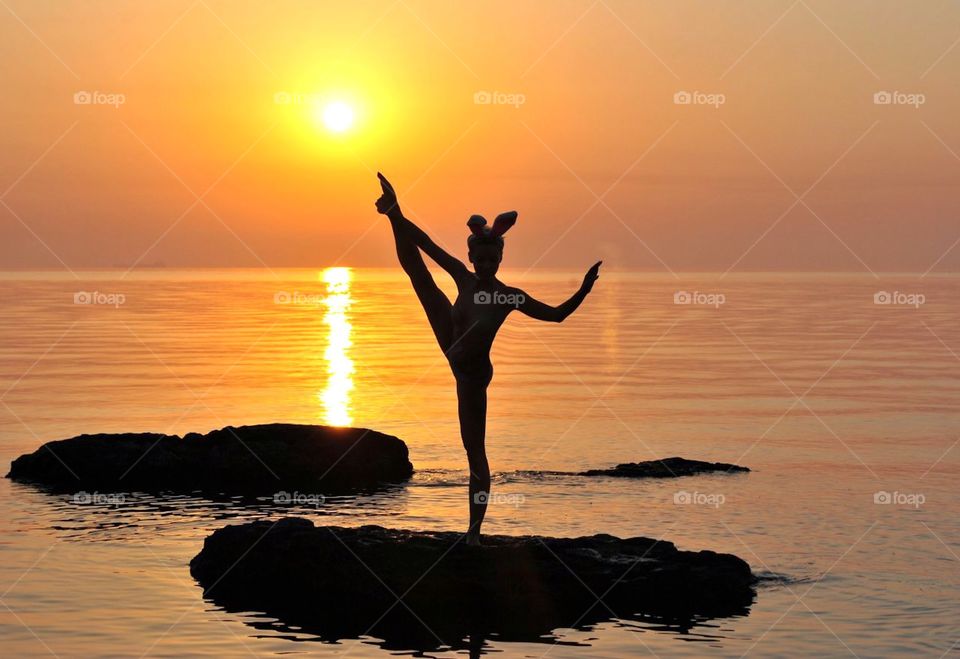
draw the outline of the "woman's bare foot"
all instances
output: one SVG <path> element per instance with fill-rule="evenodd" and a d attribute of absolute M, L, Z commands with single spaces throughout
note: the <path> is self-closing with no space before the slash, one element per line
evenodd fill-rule
<path fill-rule="evenodd" d="M 469 531 L 465 534 L 465 539 L 464 541 L 467 546 L 482 547 L 483 545 L 480 540 L 480 534 Z"/>

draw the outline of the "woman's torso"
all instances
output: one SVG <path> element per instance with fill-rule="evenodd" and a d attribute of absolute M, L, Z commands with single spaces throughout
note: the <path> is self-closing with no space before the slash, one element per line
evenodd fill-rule
<path fill-rule="evenodd" d="M 477 361 L 489 363 L 489 352 L 497 332 L 509 313 L 517 306 L 518 291 L 497 280 L 487 283 L 482 283 L 472 275 L 458 286 L 458 295 L 452 307 L 453 333 L 451 345 L 448 355 L 452 362 Z"/>

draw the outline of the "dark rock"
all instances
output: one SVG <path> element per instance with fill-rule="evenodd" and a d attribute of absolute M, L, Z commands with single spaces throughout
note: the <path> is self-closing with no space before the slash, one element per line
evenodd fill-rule
<path fill-rule="evenodd" d="M 749 468 L 727 463 L 711 462 L 692 460 L 679 457 L 671 457 L 660 460 L 654 460 L 636 463 L 624 463 L 609 469 L 593 469 L 577 474 L 584 476 L 603 476 L 637 478 L 667 478 L 685 476 L 714 472 L 750 472 Z"/>
<path fill-rule="evenodd" d="M 389 648 L 427 650 L 445 646 L 466 647 L 462 639 L 495 636 L 499 640 L 550 641 L 549 632 L 558 628 L 582 628 L 610 618 L 658 620 L 689 628 L 693 619 L 745 614 L 753 600 L 755 579 L 747 563 L 735 556 L 707 551 L 679 551 L 672 543 L 640 537 L 621 539 L 608 535 L 571 538 L 484 536 L 485 547 L 465 547 L 460 533 L 397 530 L 374 526 L 351 528 L 320 526 L 299 517 L 226 526 L 206 538 L 202 550 L 190 563 L 191 573 L 205 590 L 203 596 L 230 611 L 262 611 L 281 621 L 273 626 L 314 634 L 326 640 L 375 636 Z"/>
<path fill-rule="evenodd" d="M 33 453 L 24 455 L 13 461 L 8 477 L 17 481 L 38 483 L 62 491 L 144 491 L 205 492 L 235 494 L 265 494 L 292 490 L 310 493 L 328 493 L 375 487 L 381 484 L 407 480 L 413 473 L 406 444 L 398 438 L 367 429 L 291 424 L 268 424 L 225 428 L 204 434 L 190 433 L 183 437 L 151 433 L 133 433 L 85 435 L 46 443 Z"/>

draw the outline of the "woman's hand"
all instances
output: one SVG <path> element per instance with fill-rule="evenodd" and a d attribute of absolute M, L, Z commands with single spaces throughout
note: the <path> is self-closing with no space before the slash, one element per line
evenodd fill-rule
<path fill-rule="evenodd" d="M 395 191 L 390 183 L 379 171 L 377 175 L 379 179 L 383 193 L 380 198 L 376 201 L 376 205 L 377 211 L 381 214 L 388 215 L 399 214 L 400 210 Z"/>
<path fill-rule="evenodd" d="M 588 293 L 592 290 L 594 282 L 599 278 L 599 269 L 603 261 L 599 261 L 590 268 L 585 275 L 581 289 Z"/>

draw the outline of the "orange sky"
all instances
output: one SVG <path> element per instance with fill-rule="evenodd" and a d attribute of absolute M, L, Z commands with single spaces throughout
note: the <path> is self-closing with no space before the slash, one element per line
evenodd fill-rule
<path fill-rule="evenodd" d="M 407 211 L 443 244 L 463 257 L 467 216 L 517 209 L 521 218 L 507 239 L 507 264 L 583 267 L 602 257 L 609 267 L 662 270 L 743 270 L 956 271 L 960 258 L 957 185 L 960 180 L 960 44 L 960 3 L 815 0 L 496 2 L 403 1 L 349 2 L 172 0 L 160 3 L 8 0 L 0 8 L 4 141 L 0 160 L 0 268 L 85 268 L 162 262 L 169 266 L 260 266 L 392 265 L 388 225 L 374 212 L 377 168 L 392 179 Z M 352 102 L 359 120 L 347 134 L 333 137 L 314 118 L 311 103 L 277 104 L 277 92 Z M 78 90 L 124 95 L 121 105 L 74 103 Z M 477 92 L 512 94 L 519 105 L 475 102 Z M 875 104 L 874 93 L 900 91 L 892 104 Z M 700 91 L 693 104 L 676 104 L 675 93 Z"/>

